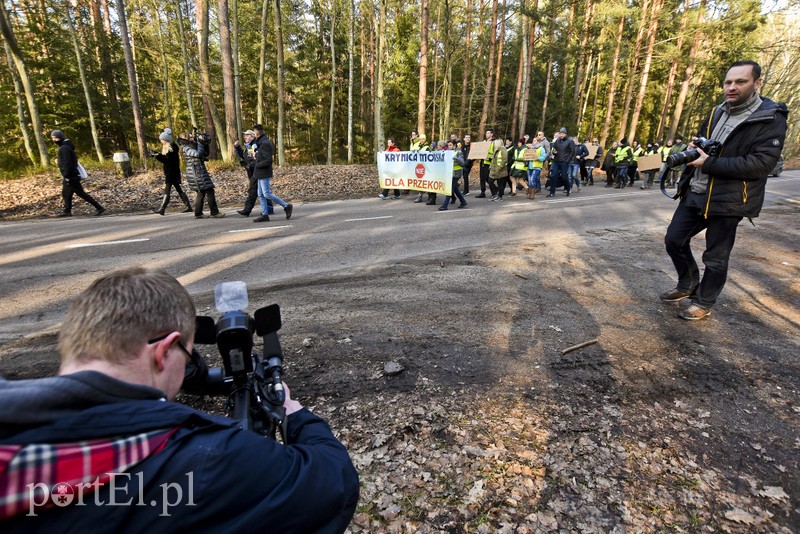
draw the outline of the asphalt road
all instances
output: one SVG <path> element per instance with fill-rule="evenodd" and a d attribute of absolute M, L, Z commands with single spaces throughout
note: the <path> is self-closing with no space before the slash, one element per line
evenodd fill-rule
<path fill-rule="evenodd" d="M 535 201 L 526 200 L 523 194 L 496 203 L 470 195 L 468 208 L 438 212 L 435 207 L 412 203 L 413 194 L 394 201 L 374 198 L 295 205 L 293 219 L 286 220 L 280 207 L 269 223 L 256 223 L 235 213 L 236 206 L 225 206 L 226 218 L 195 220 L 192 214 L 127 215 L 1 223 L 0 264 L 0 343 L 53 330 L 58 325 L 72 297 L 103 273 L 122 267 L 138 265 L 162 269 L 177 277 L 198 300 L 206 302 L 219 281 L 244 280 L 252 293 L 266 291 L 275 285 L 326 278 L 341 273 L 464 247 L 480 248 L 518 241 L 543 243 L 579 239 L 590 229 L 653 225 L 666 227 L 675 205 L 658 190 L 641 191 L 637 186 L 623 190 L 608 189 L 599 184 L 567 197 L 560 191 L 555 198 L 538 197 Z M 769 179 L 765 207 L 778 201 L 800 203 L 800 171 L 786 171 L 781 177 Z"/>

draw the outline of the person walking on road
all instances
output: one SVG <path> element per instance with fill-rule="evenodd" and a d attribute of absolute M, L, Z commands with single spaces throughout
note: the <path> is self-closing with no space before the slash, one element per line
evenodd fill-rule
<path fill-rule="evenodd" d="M 271 193 L 270 181 L 273 175 L 273 161 L 274 147 L 272 142 L 265 134 L 264 128 L 260 123 L 252 127 L 257 137 L 256 141 L 258 148 L 255 155 L 254 172 L 254 177 L 258 182 L 258 194 L 261 202 L 262 212 L 261 216 L 254 219 L 254 222 L 264 222 L 269 221 L 268 206 L 268 199 L 280 205 L 284 210 L 287 221 L 292 217 L 293 205 L 282 200 L 282 199 Z"/>
<path fill-rule="evenodd" d="M 159 139 L 162 145 L 162 151 L 151 154 L 157 161 L 162 162 L 165 180 L 165 189 L 161 204 L 158 208 L 154 209 L 153 212 L 163 216 L 170 200 L 171 192 L 173 187 L 186 207 L 183 212 L 188 213 L 194 211 L 187 195 L 181 187 L 181 177 L 179 147 L 173 140 L 170 132 L 165 131 L 160 134 Z"/>
<path fill-rule="evenodd" d="M 78 169 L 78 159 L 72 141 L 66 138 L 64 134 L 61 130 L 53 130 L 51 134 L 51 140 L 59 146 L 57 160 L 60 172 L 62 176 L 62 196 L 64 204 L 63 211 L 55 215 L 58 217 L 68 217 L 72 215 L 72 207 L 73 195 L 76 195 L 90 204 L 95 208 L 95 216 L 101 215 L 107 210 L 97 202 L 92 196 L 85 191 L 81 182 L 81 176 Z"/>

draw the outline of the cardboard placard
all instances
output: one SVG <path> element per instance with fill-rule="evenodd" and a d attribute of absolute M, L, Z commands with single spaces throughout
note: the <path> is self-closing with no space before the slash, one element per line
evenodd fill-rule
<path fill-rule="evenodd" d="M 640 172 L 649 170 L 660 169 L 662 163 L 660 154 L 650 154 L 652 155 L 640 156 L 638 159 L 637 165 Z"/>
<path fill-rule="evenodd" d="M 523 160 L 528 161 L 533 161 L 537 159 L 537 149 L 527 148 L 524 152 L 523 156 Z"/>
<path fill-rule="evenodd" d="M 599 145 L 594 145 L 588 144 L 584 146 L 586 146 L 589 154 L 586 158 L 587 160 L 591 160 L 595 159 L 597 153 L 599 148 Z"/>
<path fill-rule="evenodd" d="M 490 141 L 485 141 L 483 142 L 475 142 L 471 143 L 470 147 L 470 151 L 468 157 L 469 160 L 486 159 L 488 155 L 492 142 Z"/>

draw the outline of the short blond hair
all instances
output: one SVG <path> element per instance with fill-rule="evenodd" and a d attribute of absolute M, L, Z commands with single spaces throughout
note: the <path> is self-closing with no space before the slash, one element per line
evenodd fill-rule
<path fill-rule="evenodd" d="M 165 333 L 178 331 L 185 343 L 193 339 L 195 327 L 195 306 L 186 289 L 173 277 L 161 271 L 136 267 L 113 272 L 97 279 L 72 302 L 59 334 L 59 350 L 62 364 L 95 360 L 103 360 L 117 364 L 124 364 L 129 358 L 134 357 L 148 340 Z"/>

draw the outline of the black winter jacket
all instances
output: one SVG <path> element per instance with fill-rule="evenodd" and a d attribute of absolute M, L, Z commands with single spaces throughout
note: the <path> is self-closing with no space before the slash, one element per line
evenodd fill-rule
<path fill-rule="evenodd" d="M 786 105 L 761 97 L 763 101 L 761 106 L 728 135 L 718 156 L 708 156 L 701 169 L 709 176 L 708 188 L 705 194 L 692 193 L 689 184 L 695 167 L 687 166 L 681 176 L 676 197 L 685 197 L 686 206 L 700 210 L 706 216 L 735 216 L 753 218 L 759 215 L 764 199 L 767 178 L 780 156 L 786 136 L 788 111 Z M 724 103 L 715 108 L 703 122 L 697 135 L 709 138 L 722 114 Z"/>
<path fill-rule="evenodd" d="M 79 181 L 80 177 L 77 166 L 78 160 L 72 141 L 67 139 L 56 142 L 59 147 L 57 158 L 58 166 L 64 181 Z"/>
<path fill-rule="evenodd" d="M 155 159 L 162 163 L 164 168 L 165 181 L 167 184 L 178 185 L 181 183 L 181 176 L 180 165 L 179 148 L 177 144 L 173 142 L 171 145 L 172 150 L 166 154 L 156 154 Z"/>
<path fill-rule="evenodd" d="M 257 180 L 262 179 L 272 178 L 273 174 L 273 161 L 274 147 L 272 142 L 266 135 L 262 135 L 255 141 L 258 147 L 256 151 L 253 178 Z"/>
<path fill-rule="evenodd" d="M 336 439 L 327 423 L 306 409 L 289 414 L 286 446 L 239 428 L 236 421 L 206 414 L 164 399 L 159 389 L 123 382 L 91 370 L 74 374 L 37 380 L 7 381 L 0 379 L 0 445 L 7 454 L 0 458 L 0 479 L 6 500 L 13 494 L 13 475 L 26 474 L 46 487 L 71 480 L 70 475 L 93 480 L 107 472 L 114 473 L 115 491 L 110 483 L 88 489 L 83 498 L 65 506 L 33 507 L 32 517 L 30 505 L 0 524 L 2 532 L 166 532 L 225 533 L 233 532 L 338 533 L 346 530 L 358 501 L 358 477 L 345 447 Z M 85 462 L 77 475 L 49 444 L 77 444 L 83 446 Z M 169 436 L 158 448 L 146 448 L 136 437 L 151 432 Z M 89 444 L 101 445 L 116 441 L 118 454 L 90 454 Z M 43 444 L 25 456 L 20 448 L 30 444 Z M 8 466 L 15 453 L 18 461 L 14 470 Z"/>
<path fill-rule="evenodd" d="M 551 146 L 554 156 L 554 161 L 562 163 L 571 163 L 575 161 L 576 147 L 575 143 L 568 137 L 564 139 L 557 139 Z"/>
<path fill-rule="evenodd" d="M 204 161 L 204 149 L 202 144 L 198 143 L 196 147 L 191 144 L 186 144 L 181 147 L 186 161 L 186 169 L 187 181 L 191 189 L 196 192 L 211 190 L 215 187 Z"/>

